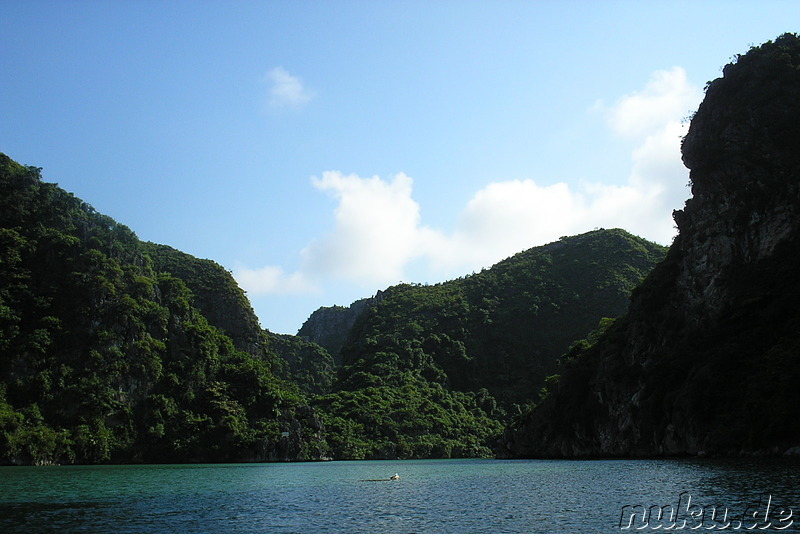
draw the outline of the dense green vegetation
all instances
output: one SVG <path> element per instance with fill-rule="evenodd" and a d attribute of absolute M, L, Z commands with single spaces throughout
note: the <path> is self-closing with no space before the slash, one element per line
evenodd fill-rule
<path fill-rule="evenodd" d="M 131 230 L 42 178 L 38 168 L 20 165 L 0 153 L 0 463 L 64 463 L 238 461 L 489 456 L 501 438 L 501 453 L 513 456 L 569 456 L 761 452 L 774 455 L 800 443 L 797 422 L 800 328 L 800 150 L 800 37 L 788 34 L 739 56 L 712 82 L 683 142 L 684 161 L 691 170 L 693 197 L 675 216 L 680 232 L 665 258 L 666 249 L 619 230 L 596 230 L 523 252 L 477 274 L 435 285 L 400 284 L 347 308 L 330 308 L 304 326 L 306 335 L 322 341 L 327 348 L 299 337 L 263 332 L 243 291 L 223 267 L 162 245 L 141 242 Z"/>
<path fill-rule="evenodd" d="M 598 230 L 523 252 L 473 276 L 435 285 L 398 285 L 383 291 L 379 302 L 358 317 L 342 350 L 343 365 L 332 393 L 315 400 L 324 417 L 334 457 L 408 457 L 489 455 L 494 447 L 501 422 L 521 412 L 545 394 L 547 377 L 558 372 L 557 360 L 575 340 L 583 337 L 605 317 L 615 317 L 625 311 L 630 291 L 663 256 L 665 249 L 620 230 Z"/>
<path fill-rule="evenodd" d="M 40 169 L 22 166 L 0 154 L 0 461 L 30 463 L 91 463 L 109 461 L 189 461 L 279 457 L 284 451 L 280 436 L 304 409 L 296 390 L 275 377 L 266 358 L 237 348 L 231 337 L 212 324 L 198 306 L 211 306 L 202 300 L 213 291 L 227 296 L 212 302 L 236 301 L 241 307 L 243 294 L 214 262 L 182 260 L 173 265 L 176 252 L 140 242 L 130 229 L 97 212 L 83 201 L 40 179 Z M 246 328 L 238 328 L 241 338 L 246 345 Z"/>
<path fill-rule="evenodd" d="M 323 394 L 329 392 L 335 379 L 336 365 L 330 354 L 321 346 L 296 336 L 269 333 L 270 349 L 279 356 L 273 369 L 277 375 L 294 384 L 306 394 Z"/>
<path fill-rule="evenodd" d="M 183 281 L 192 293 L 194 306 L 201 310 L 210 323 L 231 337 L 236 347 L 257 354 L 263 355 L 267 343 L 263 332 L 244 292 L 238 285 L 230 272 L 211 260 L 200 259 L 167 246 L 147 242 L 141 243 L 142 251 L 152 262 L 152 267 L 155 272 L 167 272 Z"/>
<path fill-rule="evenodd" d="M 261 329 L 247 299 L 228 271 L 211 260 L 199 259 L 166 246 L 141 242 L 132 231 L 55 185 L 42 181 L 38 168 L 22 166 L 0 154 L 0 463 L 70 463 L 441 457 L 490 456 L 505 421 L 545 395 L 547 377 L 557 372 L 556 358 L 603 319 L 624 312 L 630 290 L 664 254 L 664 248 L 617 230 L 599 230 L 526 251 L 472 276 L 432 286 L 402 284 L 356 304 L 326 319 L 328 325 L 346 324 L 320 333 L 338 350 L 335 359 L 324 347 L 299 337 L 272 334 Z"/>

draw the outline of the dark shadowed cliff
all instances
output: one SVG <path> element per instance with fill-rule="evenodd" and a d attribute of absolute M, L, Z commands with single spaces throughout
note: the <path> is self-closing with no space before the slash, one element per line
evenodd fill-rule
<path fill-rule="evenodd" d="M 667 256 L 633 294 L 628 314 L 616 322 L 590 349 L 569 353 L 567 369 L 547 400 L 506 430 L 499 454 L 510 457 L 781 453 L 799 444 L 800 370 L 800 271 L 800 38 L 787 34 L 750 51 L 725 67 L 722 77 L 710 83 L 683 143 L 683 159 L 690 171 L 693 197 L 674 216 L 680 232 Z"/>

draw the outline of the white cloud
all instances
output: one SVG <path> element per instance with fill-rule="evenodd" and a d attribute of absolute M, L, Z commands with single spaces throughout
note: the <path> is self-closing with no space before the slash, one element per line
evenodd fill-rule
<path fill-rule="evenodd" d="M 644 89 L 625 96 L 607 110 L 606 118 L 610 127 L 617 133 L 635 139 L 639 144 L 631 155 L 632 167 L 627 186 L 636 192 L 637 201 L 628 205 L 619 215 L 620 226 L 662 243 L 669 243 L 675 232 L 671 210 L 681 208 L 688 195 L 688 170 L 683 166 L 680 156 L 680 143 L 688 128 L 683 119 L 699 105 L 703 97 L 702 89 L 688 81 L 685 71 L 678 66 L 666 71 L 657 71 L 652 74 Z"/>
<path fill-rule="evenodd" d="M 643 91 L 634 92 L 620 99 L 611 107 L 600 105 L 613 132 L 631 138 L 637 144 L 631 155 L 631 172 L 623 185 L 583 181 L 571 185 L 563 182 L 543 185 L 531 179 L 492 183 L 476 193 L 463 211 L 455 233 L 436 249 L 448 253 L 430 256 L 431 262 L 442 268 L 485 266 L 529 247 L 553 241 L 564 235 L 572 235 L 600 227 L 620 227 L 646 238 L 665 244 L 670 243 L 675 231 L 671 210 L 681 208 L 688 195 L 688 172 L 680 159 L 680 142 L 688 127 L 682 120 L 702 99 L 702 89 L 689 83 L 684 70 L 677 67 L 667 71 L 654 72 Z"/>
<path fill-rule="evenodd" d="M 302 294 L 319 292 L 319 288 L 309 281 L 303 273 L 297 272 L 287 275 L 282 268 L 275 266 L 268 266 L 258 269 L 252 269 L 241 266 L 234 270 L 234 277 L 242 288 L 252 295 L 267 294 Z"/>
<path fill-rule="evenodd" d="M 516 180 L 492 183 L 478 192 L 470 201 L 462 214 L 456 234 L 463 236 L 462 240 L 472 241 L 471 249 L 499 259 L 512 253 L 559 237 L 557 226 L 568 227 L 576 225 L 585 201 L 562 182 L 543 187 L 532 180 Z M 476 262 L 487 259 L 475 257 Z"/>
<path fill-rule="evenodd" d="M 386 181 L 376 176 L 367 179 L 330 170 L 321 177 L 312 179 L 312 183 L 317 189 L 333 196 L 339 202 L 335 212 L 335 226 L 331 233 L 312 242 L 302 253 L 305 269 L 316 275 L 328 275 L 355 280 L 391 283 L 401 279 L 406 264 L 420 253 L 420 236 L 426 232 L 420 225 L 420 206 L 412 198 L 412 179 L 401 173 Z"/>
<path fill-rule="evenodd" d="M 300 78 L 290 74 L 282 67 L 276 67 L 269 72 L 266 77 L 267 81 L 270 85 L 269 104 L 273 107 L 300 107 L 310 101 L 314 95 L 305 87 Z"/>
<path fill-rule="evenodd" d="M 597 227 L 620 227 L 640 236 L 665 244 L 670 243 L 675 231 L 670 212 L 682 206 L 689 193 L 686 187 L 688 173 L 680 160 L 680 140 L 686 128 L 681 119 L 701 101 L 703 91 L 689 83 L 682 68 L 654 73 L 643 90 L 623 97 L 612 106 L 601 106 L 612 131 L 630 138 L 636 147 L 631 154 L 631 172 L 623 185 L 598 182 L 553 183 L 545 184 L 529 179 L 490 183 L 476 193 L 463 208 L 452 232 L 448 233 L 423 226 L 420 207 L 413 197 L 413 179 L 401 173 L 386 179 L 375 176 L 367 178 L 330 171 L 312 180 L 313 187 L 335 198 L 334 226 L 329 233 L 314 240 L 301 252 L 302 264 L 299 273 L 287 276 L 279 268 L 270 267 L 257 271 L 240 270 L 237 277 L 249 291 L 272 292 L 306 291 L 310 286 L 307 280 L 344 280 L 372 288 L 396 283 L 405 279 L 410 265 L 425 267 L 430 278 L 440 280 L 485 267 L 522 250 L 556 240 L 561 236 L 582 233 Z"/>
<path fill-rule="evenodd" d="M 674 67 L 670 70 L 661 70 L 653 73 L 642 91 L 637 91 L 624 96 L 614 105 L 607 109 L 608 122 L 614 131 L 622 135 L 637 136 L 647 135 L 669 123 L 679 121 L 698 105 L 703 95 L 699 88 L 689 83 L 685 70 L 679 67 Z M 598 107 L 605 108 L 600 102 Z"/>

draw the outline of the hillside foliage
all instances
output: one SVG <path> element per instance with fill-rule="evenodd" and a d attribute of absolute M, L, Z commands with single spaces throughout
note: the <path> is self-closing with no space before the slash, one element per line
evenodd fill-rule
<path fill-rule="evenodd" d="M 316 333 L 336 342 L 337 356 L 302 337 L 278 335 L 262 330 L 244 292 L 222 266 L 166 246 L 140 241 L 133 231 L 41 177 L 40 169 L 21 165 L 0 154 L 0 463 L 186 462 L 491 456 L 505 422 L 542 398 L 557 380 L 557 358 L 604 319 L 624 313 L 630 291 L 664 254 L 664 248 L 619 230 L 598 230 L 523 252 L 471 276 L 435 285 L 400 284 L 347 308 L 346 330 Z M 327 318 L 332 326 L 342 322 L 338 316 Z"/>
<path fill-rule="evenodd" d="M 222 293 L 241 308 L 243 295 L 223 269 L 208 260 L 189 262 L 162 248 L 140 242 L 132 231 L 53 184 L 42 182 L 38 168 L 22 166 L 0 154 L 0 460 L 18 463 L 93 463 L 111 461 L 218 461 L 251 457 L 268 457 L 280 448 L 281 420 L 288 421 L 303 404 L 294 387 L 276 378 L 267 359 L 238 348 L 230 336 L 208 321 L 220 318 L 199 309 L 208 293 Z"/>
<path fill-rule="evenodd" d="M 333 392 L 315 401 L 335 437 L 328 440 L 335 457 L 409 457 L 490 455 L 495 446 L 501 424 L 544 396 L 547 378 L 558 373 L 557 359 L 577 340 L 583 338 L 605 318 L 621 315 L 627 306 L 630 291 L 664 255 L 665 248 L 618 230 L 600 230 L 525 251 L 471 276 L 435 285 L 401 284 L 382 292 L 380 302 L 364 312 L 356 321 L 342 350 L 342 363 Z"/>

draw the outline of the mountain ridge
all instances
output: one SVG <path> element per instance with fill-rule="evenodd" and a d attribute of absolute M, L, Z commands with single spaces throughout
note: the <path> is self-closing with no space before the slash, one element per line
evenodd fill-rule
<path fill-rule="evenodd" d="M 398 285 L 350 307 L 357 312 L 338 340 L 343 348 L 339 365 L 322 346 L 296 336 L 281 336 L 261 329 L 249 302 L 229 271 L 213 261 L 196 258 L 168 246 L 140 241 L 133 231 L 41 177 L 41 170 L 0 155 L 0 432 L 0 464 L 264 461 L 313 460 L 332 458 L 384 458 L 489 456 L 510 407 L 536 397 L 538 391 L 518 382 L 532 371 L 513 354 L 526 344 L 524 330 L 514 331 L 521 317 L 555 318 L 560 311 L 589 329 L 601 314 L 620 312 L 631 288 L 665 250 L 620 230 L 599 231 L 517 254 L 482 272 L 432 286 Z M 474 351 L 487 352 L 504 350 L 504 382 L 517 388 L 504 399 L 502 387 L 485 388 L 480 375 L 492 370 Z M 589 308 L 607 300 L 613 294 L 617 306 L 587 317 L 567 311 Z M 558 343 L 572 342 L 573 334 L 565 334 Z M 470 338 L 462 326 L 481 332 Z M 529 384 L 545 379 L 541 369 Z M 393 329 L 382 333 L 380 320 Z M 597 271 L 601 277 L 575 275 Z M 587 256 L 575 251 L 586 246 Z"/>
<path fill-rule="evenodd" d="M 557 360 L 571 345 L 594 329 L 606 317 L 615 317 L 626 310 L 630 291 L 664 255 L 665 248 L 618 229 L 600 229 L 518 253 L 479 273 L 433 285 L 401 284 L 382 290 L 380 302 L 362 312 L 354 321 L 341 352 L 342 365 L 330 392 L 315 402 L 329 427 L 337 429 L 331 443 L 333 457 L 344 459 L 490 455 L 499 434 L 498 424 L 529 403 L 537 402 L 551 375 L 557 371 Z M 409 412 L 404 406 L 424 407 Z"/>

